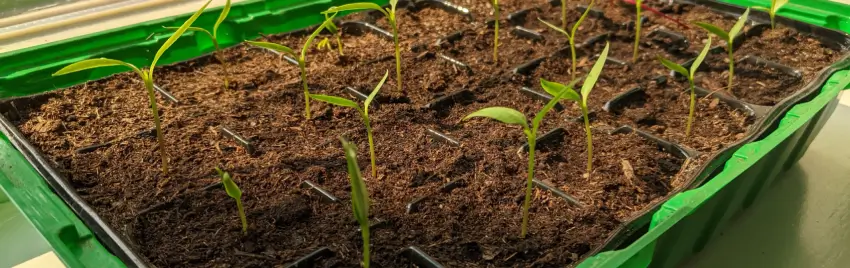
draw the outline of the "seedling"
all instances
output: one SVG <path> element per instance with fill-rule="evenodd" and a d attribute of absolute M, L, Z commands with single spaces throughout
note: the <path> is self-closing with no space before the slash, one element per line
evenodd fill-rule
<path fill-rule="evenodd" d="M 691 128 L 694 116 L 695 108 L 695 89 L 694 76 L 699 66 L 703 61 L 710 49 L 712 40 L 710 36 L 705 46 L 701 52 L 690 67 L 689 71 L 682 66 L 676 63 L 663 58 L 659 56 L 658 58 L 664 66 L 688 78 L 690 89 L 690 100 L 689 115 L 686 126 L 686 138 L 688 138 L 691 132 Z"/>
<path fill-rule="evenodd" d="M 157 139 L 161 160 L 161 166 L 164 177 L 168 176 L 168 166 L 165 143 L 161 126 L 154 88 L 154 70 L 157 62 L 164 53 L 191 25 L 202 13 L 212 0 L 208 0 L 204 5 L 180 26 L 160 48 L 155 55 L 148 71 L 139 68 L 132 64 L 118 60 L 103 58 L 83 60 L 69 65 L 55 72 L 52 76 L 58 76 L 99 67 L 124 66 L 129 68 L 141 77 L 144 83 L 149 99 L 150 107 L 153 117 L 157 135 Z M 159 183 L 163 184 L 168 181 L 167 178 Z"/>
<path fill-rule="evenodd" d="M 388 76 L 388 70 L 382 79 L 364 102 L 364 106 L 360 107 L 356 102 L 340 97 L 323 95 L 311 95 L 311 97 L 317 100 L 329 103 L 334 105 L 353 108 L 357 110 L 359 114 L 360 114 L 366 128 L 370 151 L 371 160 L 372 176 L 373 178 L 377 177 L 376 161 L 372 131 L 369 118 L 369 108 L 370 104 L 376 96 L 386 80 Z"/>
<path fill-rule="evenodd" d="M 500 10 L 498 2 L 498 0 L 492 0 L 493 4 L 495 21 L 494 28 L 494 47 L 493 58 L 495 63 L 498 63 L 498 50 L 499 30 Z"/>
<path fill-rule="evenodd" d="M 590 175 L 592 171 L 592 161 L 593 157 L 592 153 L 593 149 L 591 128 L 589 120 L 589 110 L 587 101 L 592 89 L 600 76 L 604 62 L 607 58 L 608 50 L 609 48 L 607 43 L 605 48 L 583 83 L 580 96 L 573 90 L 571 86 L 565 86 L 562 84 L 555 82 L 551 82 L 541 78 L 541 86 L 550 94 L 555 95 L 562 91 L 568 91 L 563 98 L 577 102 L 579 105 L 583 116 L 586 133 L 587 153 L 587 174 Z"/>
<path fill-rule="evenodd" d="M 222 22 L 223 22 L 229 13 L 231 5 L 231 1 L 227 0 L 219 16 L 219 17 L 214 25 L 212 33 L 205 29 L 198 27 L 190 27 L 186 30 L 193 31 L 203 33 L 210 37 L 214 46 L 217 59 L 222 63 L 222 67 L 224 72 L 224 83 L 225 89 L 229 88 L 229 76 L 228 65 L 225 60 L 224 55 L 221 55 L 221 52 L 217 38 L 217 31 Z M 167 29 L 174 30 L 180 29 L 175 27 L 163 27 Z"/>
<path fill-rule="evenodd" d="M 554 96 L 533 118 L 530 127 L 524 114 L 516 110 L 505 107 L 488 107 L 472 113 L 463 118 L 464 121 L 475 117 L 484 117 L 494 119 L 501 122 L 512 125 L 518 125 L 523 127 L 523 132 L 527 135 L 529 153 L 528 160 L 528 166 L 525 199 L 523 206 L 523 220 L 521 228 L 521 238 L 526 237 L 533 183 L 535 159 L 535 147 L 539 125 L 545 116 L 558 102 L 562 98 L 579 101 L 581 98 L 572 88 L 579 80 L 574 80 L 568 85 L 546 85 L 545 80 L 541 80 L 541 84 L 544 84 L 544 88 L 549 87 L 548 91 Z M 595 82 L 601 72 L 608 54 L 608 46 L 607 44 L 599 58 L 592 68 L 591 72 L 582 88 L 582 92 L 589 91 L 584 89 L 586 87 L 590 88 Z"/>
<path fill-rule="evenodd" d="M 367 268 L 370 266 L 370 229 L 368 217 L 369 217 L 369 196 L 368 191 L 362 178 L 360 169 L 357 163 L 356 154 L 356 145 L 348 142 L 344 138 L 340 137 L 345 153 L 351 188 L 351 197 L 353 213 L 360 226 L 363 242 L 363 260 L 362 267 Z"/>
<path fill-rule="evenodd" d="M 236 201 L 238 211 L 242 226 L 243 233 L 247 233 L 248 226 L 246 216 L 242 202 L 242 192 L 232 179 L 230 174 L 221 170 L 220 168 L 216 167 L 215 169 L 218 173 L 221 178 L 221 180 L 227 194 Z"/>
<path fill-rule="evenodd" d="M 639 46 L 641 26 L 642 22 L 641 18 L 642 0 L 635 0 L 636 4 L 635 3 L 636 13 L 635 34 L 635 38 L 633 58 L 633 62 L 637 62 L 638 58 Z"/>
<path fill-rule="evenodd" d="M 728 93 L 732 92 L 734 72 L 734 57 L 733 50 L 734 48 L 733 43 L 734 39 L 743 28 L 749 14 L 750 10 L 748 7 L 745 12 L 740 16 L 738 20 L 733 26 L 728 33 L 723 30 L 719 27 L 715 25 L 707 23 L 697 22 L 694 24 L 717 36 L 721 39 L 726 41 L 729 61 Z"/>
<path fill-rule="evenodd" d="M 571 66 L 572 80 L 576 80 L 576 68 L 577 64 L 576 55 L 575 38 L 576 32 L 580 25 L 589 13 L 595 1 L 593 0 L 591 2 L 579 19 L 573 26 L 570 33 L 568 33 L 563 29 L 553 25 L 539 18 L 537 19 L 549 27 L 561 33 L 567 37 L 570 45 L 572 62 Z"/>
<path fill-rule="evenodd" d="M 255 46 L 264 48 L 279 52 L 283 55 L 287 55 L 297 59 L 300 70 L 305 100 L 305 116 L 308 121 L 311 117 L 310 108 L 310 96 L 307 79 L 306 64 L 306 55 L 311 44 L 321 31 L 333 25 L 333 16 L 327 17 L 326 20 L 315 29 L 305 42 L 302 48 L 300 55 L 297 55 L 293 49 L 279 44 L 268 42 L 246 41 L 248 43 Z"/>
<path fill-rule="evenodd" d="M 770 18 L 771 24 L 772 29 L 775 29 L 775 16 L 778 11 L 779 10 L 786 4 L 790 1 L 788 0 L 772 0 L 770 8 L 760 7 L 753 7 L 755 8 L 763 11 L 768 12 Z"/>
<path fill-rule="evenodd" d="M 365 2 L 355 3 L 332 7 L 321 13 L 324 14 L 337 13 L 345 11 L 370 9 L 379 11 L 387 17 L 388 21 L 392 28 L 393 32 L 395 51 L 397 78 L 397 88 L 400 93 L 403 90 L 402 85 L 401 60 L 396 13 L 396 9 L 398 0 L 389 0 L 390 8 L 384 8 L 374 3 Z"/>

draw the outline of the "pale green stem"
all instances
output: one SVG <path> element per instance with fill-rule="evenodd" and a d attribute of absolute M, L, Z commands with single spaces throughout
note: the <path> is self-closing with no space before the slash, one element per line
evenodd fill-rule
<path fill-rule="evenodd" d="M 562 0 L 561 3 L 561 11 L 562 29 L 567 30 L 567 7 L 567 2 L 566 0 Z"/>
<path fill-rule="evenodd" d="M 162 171 L 164 176 L 168 176 L 168 164 L 167 160 L 165 143 L 161 126 L 161 123 L 158 111 L 158 107 L 156 101 L 156 97 L 154 89 L 153 82 L 150 78 L 144 78 L 144 82 L 149 98 L 150 105 L 151 111 L 153 115 L 159 149 L 161 157 L 162 165 Z"/>
<path fill-rule="evenodd" d="M 588 113 L 589 113 L 587 106 L 582 103 L 581 108 L 583 114 L 585 127 L 586 131 L 587 141 L 587 154 L 588 158 L 587 163 L 587 172 L 589 176 L 592 171 L 593 147 L 592 142 L 591 125 L 590 127 L 589 117 Z"/>
<path fill-rule="evenodd" d="M 729 68 L 728 94 L 732 94 L 733 85 L 734 69 L 734 59 L 733 48 L 733 44 L 730 38 L 730 41 L 728 45 Z"/>
<path fill-rule="evenodd" d="M 529 147 L 528 164 L 528 175 L 526 189 L 525 198 L 523 206 L 523 216 L 521 230 L 521 238 L 525 238 L 527 233 L 529 218 L 529 211 L 531 200 L 532 190 L 533 186 L 533 182 L 535 158 L 535 147 L 536 139 L 535 135 L 529 135 L 528 140 Z"/>
<path fill-rule="evenodd" d="M 495 34 L 494 41 L 494 50 L 493 54 L 494 62 L 498 64 L 498 51 L 499 43 L 498 45 L 499 39 L 499 18 L 500 20 L 499 8 L 497 4 L 494 8 L 495 8 L 495 27 L 494 36 Z"/>
<path fill-rule="evenodd" d="M 633 60 L 636 63 L 638 59 L 639 44 L 640 40 L 641 21 L 641 8 L 640 4 L 636 4 L 637 15 L 636 19 L 635 30 L 636 30 L 634 47 Z"/>
<path fill-rule="evenodd" d="M 241 199 L 236 199 L 237 206 L 242 226 L 242 229 L 243 233 L 247 233 L 247 230 L 248 226 L 246 216 L 243 205 L 242 204 Z"/>
<path fill-rule="evenodd" d="M 212 39 L 216 52 L 217 57 L 220 62 L 221 62 L 224 73 L 224 81 L 225 89 L 229 89 L 229 74 L 228 65 L 223 56 L 219 47 L 218 41 L 214 38 Z"/>
<path fill-rule="evenodd" d="M 397 88 L 399 92 L 403 92 L 402 81 L 401 65 L 400 52 L 400 47 L 399 43 L 398 30 L 395 19 L 389 20 L 393 30 L 396 62 L 397 80 Z"/>
<path fill-rule="evenodd" d="M 365 225 L 367 226 L 361 226 L 361 230 L 363 241 L 363 267 L 365 268 L 369 268 L 370 266 L 370 233 L 368 224 Z"/>
<path fill-rule="evenodd" d="M 370 124 L 370 120 L 368 119 L 368 115 L 363 114 L 363 119 L 366 126 L 368 140 L 370 152 L 371 161 L 372 177 L 377 179 L 376 158 L 375 154 L 374 145 L 372 131 Z"/>
<path fill-rule="evenodd" d="M 306 64 L 304 60 L 300 58 L 299 62 L 299 66 L 301 71 L 301 78 L 303 86 L 304 93 L 305 99 L 305 108 L 306 120 L 310 120 L 311 116 L 310 107 L 310 101 L 308 85 L 307 81 L 306 68 Z"/>
<path fill-rule="evenodd" d="M 692 123 L 694 118 L 695 108 L 695 85 L 693 79 L 689 79 L 690 85 L 690 100 L 689 115 L 686 127 L 686 138 L 688 138 L 691 132 Z"/>
<path fill-rule="evenodd" d="M 572 61 L 571 68 L 571 73 L 572 77 L 571 81 L 573 81 L 576 79 L 577 65 L 576 52 L 574 38 L 570 36 L 569 40 L 571 51 L 571 57 Z"/>

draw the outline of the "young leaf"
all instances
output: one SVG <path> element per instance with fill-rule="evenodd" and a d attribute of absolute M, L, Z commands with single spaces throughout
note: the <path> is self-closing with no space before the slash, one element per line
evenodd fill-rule
<path fill-rule="evenodd" d="M 203 12 L 212 0 L 208 0 L 205 4 L 188 19 L 184 22 L 160 48 L 157 52 L 151 64 L 149 74 L 149 78 L 152 79 L 153 77 L 153 71 L 155 67 L 158 60 L 164 53 L 194 22 Z"/>
<path fill-rule="evenodd" d="M 579 95 L 573 88 L 579 79 L 572 81 L 570 85 L 564 85 L 560 83 L 554 82 L 549 81 L 542 78 L 540 80 L 542 88 L 548 93 L 554 97 L 560 95 L 562 99 L 566 99 L 578 102 L 582 101 Z"/>
<path fill-rule="evenodd" d="M 214 39 L 215 37 L 214 35 L 205 29 L 192 26 L 194 27 L 189 27 L 185 30 L 190 31 L 199 32 L 203 33 L 207 35 L 211 38 Z M 180 28 L 176 27 L 163 27 L 163 28 L 171 30 L 176 30 Z"/>
<path fill-rule="evenodd" d="M 381 80 L 372 92 L 367 98 L 364 102 L 364 113 L 368 115 L 370 104 L 376 96 L 388 77 L 388 69 L 385 73 L 385 74 Z"/>
<path fill-rule="evenodd" d="M 669 69 L 674 71 L 682 75 L 682 76 L 689 77 L 689 72 L 685 68 L 680 65 L 676 63 L 663 58 L 664 57 L 658 56 L 659 61 L 666 67 Z"/>
<path fill-rule="evenodd" d="M 709 38 L 705 46 L 693 63 L 691 66 L 690 70 L 689 79 L 692 80 L 694 79 L 694 75 L 697 71 L 698 67 L 703 61 L 708 53 L 709 52 L 712 41 L 712 39 L 710 35 Z"/>
<path fill-rule="evenodd" d="M 789 3 L 789 0 L 772 0 L 771 11 L 771 12 L 775 14 L 776 13 L 786 4 Z"/>
<path fill-rule="evenodd" d="M 748 17 L 750 10 L 748 7 L 742 15 L 741 15 L 736 23 L 731 29 L 727 38 L 734 38 L 743 28 L 748 18 Z"/>
<path fill-rule="evenodd" d="M 339 12 L 355 10 L 371 9 L 380 11 L 388 16 L 389 14 L 383 9 L 378 5 L 374 3 L 364 2 L 360 2 L 362 3 L 357 3 L 347 4 L 340 6 L 334 6 L 325 11 L 321 12 L 321 14 L 339 13 Z"/>
<path fill-rule="evenodd" d="M 576 79 L 569 84 L 565 86 L 559 83 L 551 82 L 545 80 L 541 78 L 541 85 L 543 86 L 543 81 L 551 83 L 547 86 L 554 86 L 553 91 L 557 90 L 553 97 L 535 116 L 532 121 L 532 133 L 536 133 L 537 128 L 547 113 L 566 95 L 571 95 L 572 100 L 579 101 L 578 95 L 572 87 L 580 80 Z"/>
<path fill-rule="evenodd" d="M 730 35 L 720 28 L 712 24 L 699 22 L 695 22 L 694 24 L 716 35 L 722 39 L 728 42 L 730 41 Z"/>
<path fill-rule="evenodd" d="M 563 29 L 548 22 L 538 17 L 538 20 L 541 22 L 545 25 L 554 30 L 563 34 L 569 38 L 572 38 L 572 35 L 568 33 Z"/>
<path fill-rule="evenodd" d="M 269 49 L 283 53 L 293 57 L 297 57 L 297 56 L 294 51 L 290 48 L 289 47 L 274 43 L 267 42 L 247 41 L 246 41 L 248 44 L 259 47 Z"/>
<path fill-rule="evenodd" d="M 220 168 L 216 167 L 215 169 L 219 174 L 226 192 L 229 196 L 235 199 L 241 199 L 242 195 L 242 192 L 232 179 L 229 173 L 221 170 Z"/>
<path fill-rule="evenodd" d="M 353 101 L 344 98 L 333 96 L 322 95 L 310 94 L 310 98 L 329 103 L 334 105 L 359 109 L 359 108 L 358 104 Z"/>
<path fill-rule="evenodd" d="M 502 107 L 487 107 L 472 113 L 468 115 L 462 119 L 464 121 L 474 117 L 484 117 L 494 119 L 507 124 L 519 125 L 525 127 L 523 128 L 528 128 L 528 126 L 525 115 L 520 112 L 510 108 Z"/>
<path fill-rule="evenodd" d="M 356 160 L 356 146 L 353 144 L 340 137 L 340 139 L 344 148 L 352 194 L 352 205 L 356 219 L 361 226 L 368 226 L 368 217 L 369 213 L 368 200 L 368 191 L 362 178 L 361 172 Z"/>
<path fill-rule="evenodd" d="M 52 76 L 58 76 L 76 72 L 89 69 L 101 67 L 118 66 L 125 66 L 130 68 L 134 71 L 141 76 L 144 76 L 141 70 L 139 70 L 136 66 L 122 61 L 104 58 L 99 58 L 97 59 L 90 59 L 77 62 L 69 65 L 55 72 Z"/>
<path fill-rule="evenodd" d="M 225 4 L 219 17 L 214 25 L 213 30 L 213 38 L 215 39 L 217 36 L 217 31 L 222 22 L 224 21 L 229 13 L 231 6 L 231 0 L 226 0 Z"/>
<path fill-rule="evenodd" d="M 602 70 L 607 59 L 609 48 L 610 43 L 606 43 L 606 45 L 602 52 L 589 73 L 581 88 L 582 101 L 586 106 L 588 97 L 592 89 L 596 83 L 598 79 L 601 74 Z"/>

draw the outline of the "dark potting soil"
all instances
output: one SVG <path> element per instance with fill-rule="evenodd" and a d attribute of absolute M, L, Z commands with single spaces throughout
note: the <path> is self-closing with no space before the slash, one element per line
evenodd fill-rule
<path fill-rule="evenodd" d="M 267 267 L 290 263 L 324 246 L 335 253 L 316 264 L 321 267 L 358 267 L 361 240 L 351 213 L 346 166 L 337 137 L 342 135 L 358 145 L 359 160 L 371 195 L 372 261 L 378 267 L 409 267 L 414 265 L 398 254 L 404 247 L 417 246 L 448 267 L 560 267 L 575 263 L 605 241 L 616 228 L 684 184 L 684 178 L 717 151 L 745 137 L 752 120 L 744 113 L 713 97 L 700 97 L 692 136 L 684 138 L 688 96 L 685 84 L 668 77 L 667 83 L 654 83 L 651 78 L 669 73 L 653 60 L 657 54 L 683 62 L 702 46 L 695 40 L 683 55 L 669 53 L 646 38 L 638 65 L 607 64 L 590 100 L 593 117 L 594 169 L 585 177 L 586 147 L 583 125 L 574 121 L 578 113 L 574 103 L 562 102 L 564 110 L 549 112 L 540 132 L 563 128 L 553 140 L 539 144 L 535 178 L 572 196 L 582 204 L 575 205 L 548 191 L 535 188 L 528 238 L 518 239 L 527 155 L 517 150 L 526 142 L 521 129 L 477 118 L 461 124 L 462 117 L 483 107 L 506 106 L 532 117 L 544 104 L 519 91 L 524 86 L 540 91 L 538 78 L 568 83 L 569 58 L 547 58 L 530 75 L 512 74 L 514 64 L 556 51 L 566 40 L 527 41 L 509 33 L 501 35 L 500 65 L 490 67 L 492 36 L 480 15 L 470 22 L 464 17 L 430 7 L 400 13 L 403 55 L 404 92 L 396 88 L 392 42 L 375 34 L 343 34 L 345 57 L 332 51 L 310 48 L 308 78 L 312 92 L 354 98 L 346 87 L 368 94 L 387 70 L 390 74 L 370 114 L 375 135 L 378 177 L 371 176 L 365 131 L 355 110 L 311 101 L 313 120 L 304 120 L 304 100 L 297 67 L 264 50 L 239 45 L 222 52 L 231 65 L 231 89 L 222 88 L 220 64 L 210 56 L 157 69 L 157 82 L 181 101 L 175 105 L 160 99 L 170 169 L 167 182 L 162 175 L 146 97 L 139 78 L 126 73 L 43 95 L 33 107 L 17 107 L 22 118 L 16 122 L 24 134 L 54 162 L 82 196 L 113 228 L 126 235 L 153 264 L 162 267 Z M 234 202 L 218 187 L 204 188 L 218 181 L 213 169 L 217 165 L 232 173 L 243 191 L 250 230 L 243 236 Z M 629 125 L 702 152 L 683 168 L 685 161 L 638 134 L 608 134 L 612 126 Z M 759 56 L 793 66 L 803 72 L 801 85 L 811 80 L 812 74 L 834 61 L 839 53 L 818 52 L 818 61 L 795 62 L 763 48 Z M 612 31 L 612 56 L 627 57 L 631 51 L 628 30 L 596 27 L 589 18 L 586 31 Z M 600 43 L 579 49 L 578 75 L 586 74 L 601 49 Z M 608 100 L 639 85 L 644 91 L 610 113 L 600 108 Z M 614 22 L 626 23 L 630 11 L 597 3 Z M 304 34 L 268 37 L 274 41 L 300 49 Z M 223 134 L 222 126 L 252 142 L 253 154 Z M 725 79 L 709 72 L 697 76 L 703 86 L 725 85 Z M 426 129 L 440 131 L 461 142 L 459 147 L 431 138 Z M 696 6 L 675 17 L 720 16 Z M 307 182 L 320 186 L 339 200 L 331 203 L 309 187 L 301 187 Z M 463 38 L 455 43 L 435 45 L 438 38 L 463 30 Z M 795 38 L 801 48 L 818 48 L 823 46 L 813 38 Z M 761 39 L 779 38 L 766 33 L 746 41 L 741 50 Z M 760 82 L 770 86 L 782 79 L 765 73 Z M 742 63 L 735 80 L 747 81 L 747 65 Z M 433 100 L 466 91 L 447 102 L 428 106 Z M 81 153 L 79 148 L 107 142 L 111 144 Z M 684 36 L 706 36 L 695 28 L 684 31 Z M 666 23 L 651 16 L 647 29 Z M 409 51 L 413 44 L 431 44 L 422 51 Z M 773 101 L 783 98 L 769 93 L 758 93 Z M 469 70 L 443 56 L 466 63 Z"/>

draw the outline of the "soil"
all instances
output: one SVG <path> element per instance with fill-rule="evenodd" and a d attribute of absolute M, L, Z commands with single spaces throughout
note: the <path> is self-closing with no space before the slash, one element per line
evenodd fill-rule
<path fill-rule="evenodd" d="M 545 40 L 531 41 L 512 34 L 508 23 L 500 33 L 500 61 L 492 63 L 493 34 L 484 23 L 490 5 L 480 0 L 470 7 L 472 19 L 432 7 L 401 10 L 403 91 L 397 89 L 392 41 L 373 33 L 343 33 L 344 57 L 333 50 L 310 48 L 308 74 L 311 93 L 352 97 L 347 86 L 368 95 L 386 71 L 390 74 L 370 114 L 376 145 L 378 177 L 372 177 L 365 131 L 356 110 L 311 101 L 312 120 L 304 120 L 304 100 L 298 68 L 267 51 L 242 45 L 222 51 L 230 65 L 231 88 L 222 88 L 221 64 L 210 56 L 157 69 L 157 83 L 177 97 L 179 105 L 160 100 L 170 171 L 163 176 L 145 93 L 137 76 L 125 73 L 35 97 L 30 106 L 16 105 L 17 127 L 38 147 L 107 223 L 138 246 L 138 251 L 158 267 L 268 267 L 285 265 L 326 246 L 335 254 L 315 262 L 317 267 L 358 267 L 362 242 L 351 209 L 345 159 L 337 137 L 343 136 L 358 145 L 359 160 L 370 194 L 372 260 L 375 267 L 414 267 L 399 251 L 415 245 L 446 267 L 562 267 L 574 264 L 602 245 L 619 227 L 686 185 L 692 171 L 720 150 L 745 138 L 757 119 L 714 96 L 699 96 L 692 136 L 683 136 L 688 108 L 687 84 L 675 79 L 655 59 L 658 55 L 681 63 L 693 57 L 697 41 L 684 51 L 672 52 L 655 42 L 645 30 L 638 63 L 623 66 L 610 61 L 589 98 L 593 130 L 593 171 L 586 175 L 586 137 L 576 104 L 563 101 L 563 111 L 552 110 L 543 121 L 539 134 L 561 127 L 564 131 L 538 146 L 535 178 L 564 192 L 582 204 L 577 206 L 542 188 L 534 189 L 528 238 L 518 238 L 528 156 L 519 149 L 527 141 L 521 129 L 481 118 L 460 122 L 465 115 L 489 106 L 511 107 L 531 117 L 545 104 L 520 92 L 522 86 L 541 92 L 539 78 L 566 83 L 571 79 L 569 54 L 546 58 L 527 75 L 512 73 L 513 68 L 532 59 L 550 55 L 567 44 L 548 30 L 540 30 Z M 784 27 L 746 39 L 738 58 L 749 53 L 788 65 L 802 72 L 801 80 L 792 83 L 774 70 L 743 63 L 736 68 L 736 96 L 751 104 L 773 105 L 793 93 L 841 55 L 817 40 Z M 633 33 L 625 27 L 631 10 L 608 6 L 607 2 L 598 5 L 615 24 L 596 23 L 597 18 L 587 19 L 580 40 L 608 32 L 612 57 L 630 63 Z M 249 223 L 248 234 L 242 234 L 235 203 L 217 186 L 216 165 L 230 172 L 242 190 Z M 635 133 L 611 134 L 612 127 L 628 125 L 700 152 L 700 157 L 688 161 Z M 709 56 L 707 71 L 697 76 L 699 84 L 709 90 L 725 88 L 723 53 Z M 684 20 L 733 21 L 699 7 L 674 6 L 669 14 Z M 605 44 L 599 42 L 578 47 L 577 76 L 586 74 Z M 299 32 L 265 38 L 298 49 L 307 36 Z M 253 143 L 253 154 L 220 133 L 223 126 Z M 609 101 L 638 86 L 643 89 L 608 111 L 601 108 Z M 557 24 L 559 8 L 543 3 L 539 16 Z M 461 142 L 459 147 L 431 138 L 425 130 L 437 130 Z M 340 199 L 331 203 L 302 183 L 310 181 Z M 533 7 L 535 2 L 501 1 L 506 11 Z M 792 61 L 797 54 L 781 52 L 799 47 L 814 55 L 807 61 Z M 794 42 L 779 45 L 783 50 L 761 49 L 772 40 L 783 40 L 790 35 Z M 694 28 L 681 33 L 691 40 L 702 40 L 706 35 Z M 668 21 L 650 17 L 646 30 L 668 25 Z M 387 30 L 385 19 L 377 18 L 370 22 Z M 436 42 L 460 31 L 459 40 Z M 77 149 L 109 142 L 98 149 L 83 151 Z M 408 212 L 408 204 L 421 198 L 414 211 Z M 428 44 L 413 52 L 415 44 Z M 434 103 L 446 95 L 450 101 Z M 360 13 L 350 18 L 370 18 Z"/>

